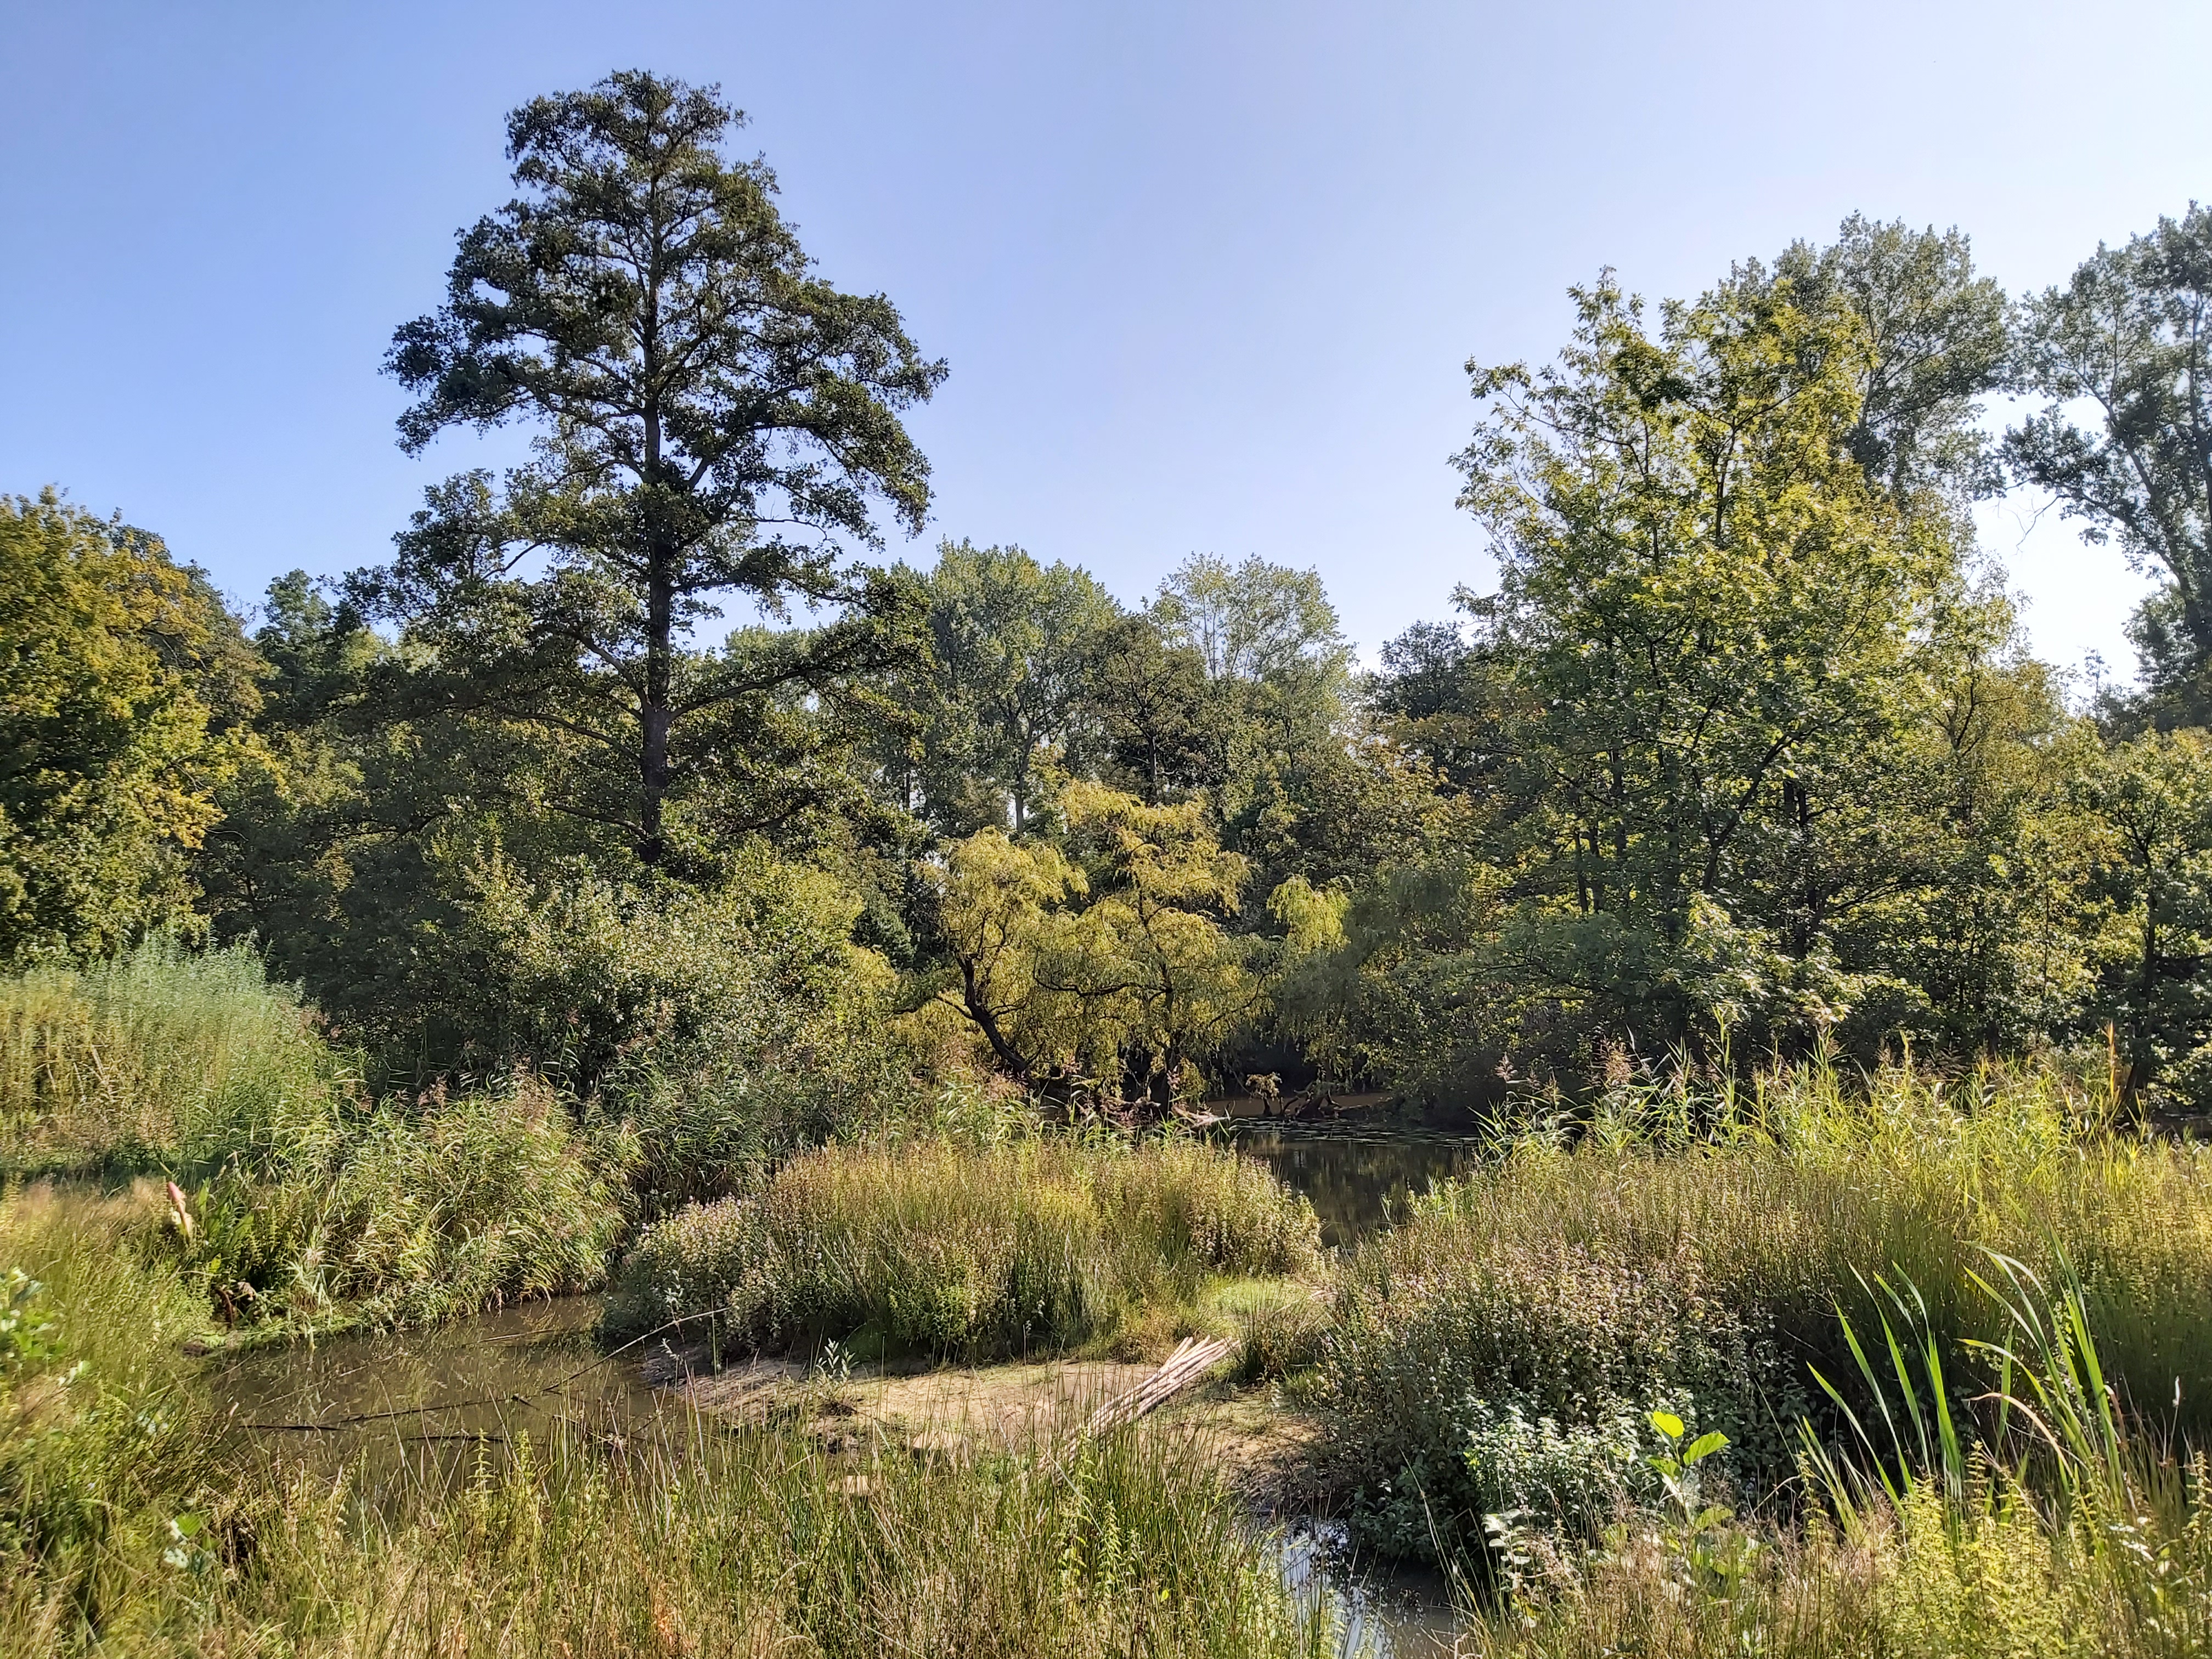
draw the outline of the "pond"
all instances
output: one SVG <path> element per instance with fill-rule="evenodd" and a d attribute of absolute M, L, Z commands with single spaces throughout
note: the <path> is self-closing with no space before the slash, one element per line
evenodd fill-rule
<path fill-rule="evenodd" d="M 1467 1173 L 1480 1161 L 1480 1143 L 1474 1137 L 1377 1125 L 1280 1122 L 1240 1117 L 1224 1134 L 1229 1145 L 1265 1164 L 1281 1181 L 1311 1200 L 1321 1221 L 1323 1243 L 1334 1246 L 1346 1245 L 1378 1229 L 1432 1182 Z"/>
<path fill-rule="evenodd" d="M 210 1359 L 207 1374 L 218 1404 L 243 1440 L 260 1454 L 334 1475 L 342 1466 L 353 1469 L 361 1495 L 373 1504 L 407 1490 L 467 1480 L 482 1446 L 507 1446 L 525 1432 L 540 1445 L 555 1434 L 581 1431 L 611 1442 L 659 1433 L 690 1435 L 702 1427 L 676 1390 L 651 1385 L 635 1355 L 608 1358 L 592 1342 L 600 1297 L 578 1297 L 502 1310 L 429 1332 L 350 1336 Z M 1451 1653 L 1459 1624 L 1443 1580 L 1433 1574 L 1368 1571 L 1350 1559 L 1340 1525 L 1304 1516 L 1284 1523 L 1275 1551 L 1286 1583 L 1319 1596 L 1337 1615 L 1344 1637 L 1339 1651 L 1378 1659 L 1424 1659 Z"/>
<path fill-rule="evenodd" d="M 274 1346 L 210 1359 L 207 1375 L 217 1407 L 237 1432 L 269 1453 L 323 1468 L 357 1465 L 372 1496 L 387 1480 L 443 1477 L 472 1461 L 475 1447 L 528 1435 L 539 1443 L 566 1431 L 618 1435 L 665 1419 L 672 1426 L 685 1419 L 680 1401 L 646 1382 L 636 1358 L 601 1355 L 592 1337 L 601 1298 L 575 1296 L 496 1310 L 434 1330 L 345 1336 L 315 1343 Z"/>

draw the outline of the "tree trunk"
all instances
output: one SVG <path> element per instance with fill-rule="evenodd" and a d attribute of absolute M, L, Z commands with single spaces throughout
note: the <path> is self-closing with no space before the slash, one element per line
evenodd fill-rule
<path fill-rule="evenodd" d="M 641 712 L 642 735 L 640 859 L 649 868 L 661 864 L 666 851 L 663 824 L 663 805 L 669 782 L 668 743 L 671 723 L 672 589 L 669 556 L 665 547 L 656 544 L 652 552 L 649 570 L 647 660 L 646 693 Z"/>

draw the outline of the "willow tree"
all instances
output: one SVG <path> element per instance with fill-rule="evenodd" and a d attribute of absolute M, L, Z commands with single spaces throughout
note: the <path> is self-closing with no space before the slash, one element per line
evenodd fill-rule
<path fill-rule="evenodd" d="M 538 98 L 512 113 L 507 131 L 516 198 L 460 234 L 443 307 L 398 330 L 386 367 L 417 398 L 398 421 L 402 447 L 417 453 L 448 428 L 534 427 L 534 459 L 498 479 L 474 471 L 438 488 L 398 541 L 398 558 L 362 586 L 437 660 L 434 697 L 540 737 L 562 757 L 542 804 L 619 830 L 649 866 L 670 854 L 670 796 L 747 743 L 748 709 L 759 720 L 880 659 L 894 586 L 854 572 L 848 555 L 881 544 L 872 515 L 878 504 L 917 532 L 928 507 L 927 467 L 899 416 L 932 394 L 945 368 L 920 356 L 888 298 L 843 292 L 819 276 L 775 204 L 775 177 L 762 161 L 727 160 L 721 146 L 744 118 L 709 88 L 626 71 L 584 91 Z M 733 602 L 780 618 L 793 602 L 842 608 L 830 627 L 741 637 L 721 652 L 693 648 L 697 632 Z"/>
<path fill-rule="evenodd" d="M 1222 849 L 1200 800 L 1156 807 L 1103 785 L 1079 781 L 1064 788 L 1056 805 L 1068 828 L 1066 851 L 1039 839 L 1014 840 L 995 824 L 951 846 L 933 874 L 942 967 L 934 994 L 969 1019 L 1006 1073 L 1036 1086 L 1079 1086 L 1083 1079 L 1170 1099 L 1190 1087 L 1193 1066 L 1211 1058 L 1237 1025 L 1258 1011 L 1262 987 L 1250 969 L 1251 941 L 1228 930 L 1249 872 L 1245 860 Z"/>

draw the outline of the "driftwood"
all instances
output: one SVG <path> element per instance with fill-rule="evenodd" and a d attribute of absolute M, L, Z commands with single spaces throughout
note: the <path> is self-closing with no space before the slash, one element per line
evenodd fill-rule
<path fill-rule="evenodd" d="M 1081 1434 L 1092 1436 L 1141 1417 L 1191 1383 L 1229 1352 L 1231 1345 L 1226 1339 L 1214 1339 L 1201 1342 L 1187 1337 L 1163 1364 L 1135 1389 L 1106 1402 L 1090 1417 Z"/>

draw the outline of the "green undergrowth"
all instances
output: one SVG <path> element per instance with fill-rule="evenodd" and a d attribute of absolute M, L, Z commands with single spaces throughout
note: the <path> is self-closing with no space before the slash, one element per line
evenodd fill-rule
<path fill-rule="evenodd" d="M 191 1234 L 172 1225 L 163 1238 L 188 1276 L 206 1285 L 211 1304 L 230 1325 L 325 1321 L 341 1310 L 371 1323 L 430 1323 L 520 1298 L 596 1288 L 624 1225 L 620 1144 L 596 1143 L 574 1125 L 561 1097 L 525 1076 L 506 1085 L 381 1109 L 355 1124 L 323 1179 L 260 1179 L 234 1164 L 198 1188 L 190 1203 Z"/>
<path fill-rule="evenodd" d="M 2122 1402 L 2095 1335 L 2087 1286 L 2065 1267 L 2053 1280 L 1993 1251 L 1975 1279 L 1994 1334 L 1947 1350 L 1913 1285 L 1884 1283 L 1871 1327 L 1839 1316 L 1837 1328 L 1866 1339 L 1851 1355 L 1863 1404 L 1833 1441 L 1805 1425 L 1802 1525 L 1739 1517 L 1705 1480 L 1705 1456 L 1661 1457 L 1658 1500 L 1613 1511 L 1591 1548 L 1571 1549 L 1516 1517 L 1493 1523 L 1501 1555 L 1497 1593 L 1479 1607 L 1463 1653 L 1591 1659 L 1631 1652 L 1668 1659 L 1727 1652 L 1931 1659 L 2179 1659 L 2212 1648 L 2212 1467 Z M 1955 1362 L 1970 1355 L 1986 1363 L 1989 1382 L 1965 1382 Z"/>
<path fill-rule="evenodd" d="M 1308 1273 L 1320 1259 L 1315 1213 L 1255 1163 L 1180 1138 L 1130 1146 L 1103 1139 L 1036 1138 L 983 1146 L 931 1140 L 890 1146 L 828 1148 L 787 1162 L 755 1197 L 689 1208 L 650 1230 L 621 1267 L 603 1326 L 609 1340 L 628 1340 L 679 1320 L 698 1321 L 696 1334 L 763 1349 L 834 1338 L 857 1352 L 984 1358 L 1060 1352 L 1108 1340 L 1150 1316 L 1192 1308 L 1212 1281 Z"/>
<path fill-rule="evenodd" d="M 362 1094 L 354 1059 L 329 1043 L 295 992 L 268 983 L 258 956 L 243 945 L 193 955 L 159 939 L 128 956 L 81 969 L 52 968 L 0 982 L 0 1182 L 36 1175 L 118 1188 L 147 1175 L 175 1182 L 182 1201 L 138 1206 L 134 1249 L 172 1261 L 223 1323 L 240 1330 L 326 1331 L 349 1323 L 422 1322 L 451 1317 L 514 1298 L 595 1287 L 626 1223 L 627 1176 L 639 1158 L 635 1135 L 622 1125 L 584 1124 L 564 1098 L 525 1072 L 498 1084 L 372 1103 Z"/>
<path fill-rule="evenodd" d="M 0 1651 L 40 1651 L 27 1638 L 33 1631 L 97 1626 L 134 1595 L 134 1580 L 155 1565 L 170 1542 L 169 1523 L 192 1496 L 220 1486 L 213 1455 L 214 1423 L 182 1345 L 208 1325 L 205 1306 L 166 1264 L 144 1262 L 130 1244 L 137 1207 L 126 1199 L 57 1198 L 48 1191 L 0 1196 Z M 25 1589 L 29 1586 L 41 1611 L 26 1620 Z"/>
<path fill-rule="evenodd" d="M 1852 1409 L 1869 1411 L 1838 1310 L 1868 1329 L 1888 1285 L 1911 1284 L 1931 1337 L 1971 1383 L 1995 1386 L 1969 1341 L 1990 1339 L 1999 1314 L 1975 1282 L 1994 1248 L 2042 1273 L 2077 1272 L 2119 1398 L 2176 1443 L 2204 1444 L 2212 1420 L 2212 1152 L 2118 1133 L 2103 1097 L 2048 1071 L 1986 1070 L 1960 1080 L 1899 1065 L 1851 1087 L 1819 1066 L 1775 1075 L 1740 1096 L 1619 1099 L 1572 1140 L 1540 1123 L 1487 1167 L 1431 1191 L 1397 1226 L 1363 1243 L 1336 1274 L 1332 1322 L 1305 1395 L 1325 1422 L 1324 1455 L 1368 1547 L 1493 1565 L 1484 1517 L 1525 1508 L 1558 1531 L 1589 1537 L 1609 1508 L 1650 1485 L 1650 1412 L 1665 1410 L 1729 1441 L 1714 1471 L 1747 1505 L 1789 1508 L 1803 1418 L 1832 1434 L 1844 1419 L 1818 1377 L 1832 1379 Z"/>

